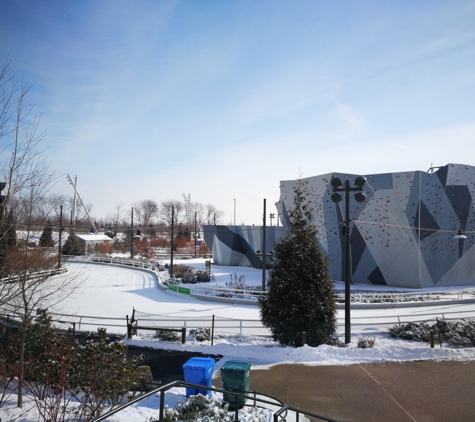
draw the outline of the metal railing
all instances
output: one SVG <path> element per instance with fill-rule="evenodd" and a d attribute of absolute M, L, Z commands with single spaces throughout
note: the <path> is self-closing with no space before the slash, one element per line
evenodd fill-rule
<path fill-rule="evenodd" d="M 68 267 L 64 266 L 66 267 L 56 268 L 34 272 L 25 275 L 25 276 L 21 275 L 17 275 L 3 278 L 0 278 L 0 282 L 13 282 L 16 280 L 28 280 L 45 277 L 50 277 L 60 275 L 68 272 Z"/>
<path fill-rule="evenodd" d="M 139 268 L 149 269 L 157 273 L 159 272 L 158 268 L 154 265 L 144 262 L 136 260 L 125 259 L 94 256 L 92 256 L 91 259 L 93 262 L 102 263 L 117 264 L 126 266 L 130 266 L 134 267 Z"/>
<path fill-rule="evenodd" d="M 235 397 L 234 410 L 234 420 L 239 422 L 239 399 L 249 400 L 253 403 L 251 407 L 258 407 L 271 410 L 273 414 L 273 422 L 285 421 L 289 411 L 294 413 L 298 422 L 300 415 L 315 418 L 321 421 L 332 422 L 339 422 L 334 419 L 295 407 L 286 405 L 276 398 L 256 392 L 244 391 L 240 392 L 211 387 L 180 381 L 176 381 L 163 386 L 159 387 L 97 418 L 92 421 L 96 422 L 105 421 L 110 417 L 116 415 L 128 407 L 132 406 L 149 397 L 158 394 L 160 395 L 159 422 L 163 422 L 164 418 L 165 404 L 165 395 L 168 390 L 175 387 L 181 387 L 199 389 L 221 393 Z"/>
<path fill-rule="evenodd" d="M 200 317 L 185 316 L 181 317 L 173 317 L 140 312 L 136 310 L 135 318 L 139 321 L 140 325 L 179 328 L 184 327 L 188 330 L 196 328 L 208 328 L 214 331 L 214 335 L 251 335 L 269 337 L 270 333 L 269 329 L 263 326 L 260 319 L 237 319 L 214 316 Z M 451 311 L 438 311 L 424 312 L 416 315 L 409 313 L 394 315 L 352 316 L 352 327 L 357 331 L 358 327 L 373 327 L 378 331 L 383 332 L 390 326 L 410 322 L 424 322 L 435 319 L 437 317 L 447 320 L 454 320 L 463 318 L 470 319 L 475 319 L 475 309 L 464 311 L 457 310 Z M 78 330 L 92 326 L 121 327 L 124 335 L 127 331 L 127 315 L 121 318 L 113 317 L 79 315 L 58 313 L 49 314 L 69 324 L 75 323 Z M 344 327 L 344 318 L 340 316 L 337 320 L 337 327 Z"/>

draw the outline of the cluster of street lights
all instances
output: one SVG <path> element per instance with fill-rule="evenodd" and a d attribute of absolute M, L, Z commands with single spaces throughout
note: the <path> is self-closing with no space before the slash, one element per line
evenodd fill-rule
<path fill-rule="evenodd" d="M 366 200 L 366 196 L 363 191 L 363 187 L 366 182 L 366 178 L 362 176 L 355 177 L 354 187 L 350 187 L 350 182 L 347 178 L 343 184 L 340 178 L 332 177 L 331 184 L 333 191 L 331 198 L 332 201 L 337 204 L 341 202 L 343 198 L 340 192 L 345 192 L 345 218 L 343 226 L 343 234 L 345 237 L 345 251 L 344 258 L 345 287 L 345 343 L 347 344 L 351 342 L 351 329 L 350 308 L 351 296 L 350 285 L 352 281 L 351 254 L 350 233 L 350 221 L 351 223 L 349 212 L 350 196 L 350 192 L 356 192 L 354 196 L 356 202 L 361 203 Z"/>

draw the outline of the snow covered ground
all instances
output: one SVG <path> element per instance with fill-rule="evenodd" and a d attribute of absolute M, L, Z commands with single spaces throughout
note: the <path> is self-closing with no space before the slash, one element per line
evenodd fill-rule
<path fill-rule="evenodd" d="M 437 306 L 422 307 L 416 302 L 411 308 L 366 309 L 352 309 L 352 342 L 348 347 L 338 348 L 328 346 L 293 348 L 280 346 L 267 337 L 255 335 L 224 335 L 215 339 L 213 347 L 208 342 L 198 343 L 189 335 L 186 344 L 153 340 L 145 331 L 128 343 L 151 347 L 192 351 L 223 355 L 228 359 L 250 360 L 256 368 L 279 363 L 303 363 L 313 365 L 342 365 L 354 363 L 387 362 L 428 359 L 434 360 L 449 359 L 463 360 L 475 359 L 475 349 L 456 349 L 446 346 L 430 349 L 427 344 L 396 340 L 385 334 L 380 324 L 382 320 L 394 321 L 397 316 L 404 315 L 407 321 L 435 315 L 475 317 L 475 304 L 451 304 L 443 303 Z M 182 295 L 173 295 L 158 288 L 152 274 L 127 267 L 70 262 L 71 275 L 81 280 L 81 285 L 75 293 L 53 311 L 65 314 L 82 315 L 82 329 L 94 330 L 100 326 L 106 326 L 109 332 L 125 332 L 125 315 L 131 315 L 133 307 L 139 311 L 165 317 L 190 318 L 218 316 L 239 319 L 259 320 L 259 311 L 257 306 L 204 301 Z M 213 266 L 212 270 L 217 280 L 206 284 L 224 286 L 236 272 L 237 277 L 245 275 L 247 285 L 261 285 L 261 270 L 244 267 Z M 356 347 L 357 339 L 363 335 L 376 337 L 376 345 L 370 349 L 360 349 Z M 178 262 L 204 268 L 204 259 L 178 261 Z M 339 310 L 338 321 L 342 323 L 345 311 Z M 351 286 L 355 288 L 369 289 L 367 286 Z M 343 338 L 344 330 L 340 327 L 339 334 Z M 88 319 L 83 316 L 96 316 Z M 114 322 L 109 318 L 118 318 Z"/>
<path fill-rule="evenodd" d="M 237 359 L 252 362 L 252 369 L 264 369 L 279 363 L 315 365 L 345 365 L 359 363 L 378 363 L 423 360 L 453 360 L 466 361 L 475 359 L 475 348 L 458 349 L 444 345 L 431 349 L 428 344 L 393 339 L 381 332 L 381 326 L 370 324 L 385 317 L 403 314 L 415 319 L 422 314 L 432 313 L 437 316 L 451 311 L 461 316 L 474 316 L 475 304 L 461 305 L 443 304 L 428 308 L 414 306 L 410 308 L 352 310 L 352 317 L 357 321 L 367 318 L 367 322 L 352 331 L 352 342 L 346 347 L 339 348 L 323 345 L 316 348 L 305 346 L 300 348 L 282 347 L 267 337 L 251 335 L 224 335 L 215 339 L 212 347 L 209 342 L 196 342 L 189 335 L 186 344 L 158 341 L 145 334 L 124 341 L 133 345 L 224 355 L 214 368 L 217 372 L 226 360 Z M 171 295 L 158 288 L 153 276 L 146 272 L 123 267 L 71 262 L 71 274 L 82 283 L 77 291 L 59 306 L 55 308 L 54 312 L 92 317 L 82 317 L 83 329 L 95 330 L 98 326 L 107 326 L 109 332 L 125 332 L 125 315 L 131 315 L 132 308 L 145 312 L 166 316 L 194 317 L 215 315 L 228 318 L 259 319 L 259 312 L 256 306 L 203 301 L 188 297 Z M 250 268 L 212 266 L 217 280 L 209 284 L 223 285 L 230 280 L 230 275 L 245 276 L 247 285 L 261 285 L 261 271 Z M 121 415 L 120 420 L 143 420 L 152 415 L 156 416 L 159 398 L 153 397 Z M 21 411 L 11 406 L 0 410 L 0 420 L 15 420 L 27 422 L 37 420 L 34 408 L 21 417 Z M 374 336 L 376 340 L 375 346 L 367 349 L 357 348 L 357 339 L 364 334 Z M 184 399 L 184 390 L 176 390 L 166 399 L 175 403 L 177 399 Z M 204 260 L 187 260 L 182 263 L 204 268 Z M 338 320 L 343 320 L 343 311 L 339 311 Z M 340 336 L 344 334 L 341 329 Z"/>

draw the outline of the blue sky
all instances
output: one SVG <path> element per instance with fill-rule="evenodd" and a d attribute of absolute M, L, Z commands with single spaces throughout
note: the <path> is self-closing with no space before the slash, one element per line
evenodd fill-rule
<path fill-rule="evenodd" d="M 225 212 L 224 223 L 232 223 L 236 198 L 236 223 L 261 224 L 263 198 L 267 200 L 268 213 L 276 211 L 272 204 L 279 199 L 279 181 L 333 172 L 369 174 L 398 171 L 422 170 L 452 162 L 475 166 L 475 1 L 140 1 L 74 1 L 20 0 L 0 2 L 0 59 L 12 59 L 12 74 L 36 82 L 31 97 L 47 135 L 43 141 L 53 169 L 61 173 L 53 192 L 71 193 L 65 174 L 78 175 L 80 196 L 93 205 L 92 215 L 103 218 L 121 201 L 127 206 L 140 199 L 166 200 L 190 194 L 192 201 L 213 204 Z"/>

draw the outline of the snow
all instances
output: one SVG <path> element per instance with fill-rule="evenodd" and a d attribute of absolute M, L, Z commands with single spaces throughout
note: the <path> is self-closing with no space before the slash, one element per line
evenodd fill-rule
<path fill-rule="evenodd" d="M 380 326 L 371 324 L 382 318 L 404 314 L 415 319 L 421 315 L 454 312 L 454 315 L 473 315 L 475 304 L 442 305 L 428 308 L 420 307 L 421 303 L 414 303 L 413 307 L 401 309 L 364 309 L 352 311 L 352 317 L 366 321 L 352 331 L 352 341 L 348 346 L 340 348 L 324 345 L 315 348 L 307 346 L 297 348 L 280 346 L 269 337 L 254 335 L 225 335 L 215 338 L 213 347 L 209 341 L 197 342 L 189 335 L 186 344 L 159 341 L 141 332 L 131 340 L 124 340 L 127 344 L 184 351 L 193 351 L 214 355 L 223 355 L 222 359 L 214 367 L 217 372 L 225 361 L 232 359 L 244 360 L 252 363 L 252 369 L 265 369 L 277 364 L 334 365 L 346 365 L 360 363 L 380 363 L 427 360 L 437 361 L 446 360 L 466 361 L 475 359 L 475 348 L 454 348 L 444 344 L 431 349 L 428 344 L 395 339 L 381 331 Z M 153 275 L 148 272 L 125 267 L 70 262 L 71 275 L 81 282 L 77 291 L 53 311 L 68 314 L 96 316 L 88 319 L 82 316 L 83 328 L 94 330 L 100 326 L 107 326 L 109 332 L 125 332 L 125 314 L 131 314 L 133 307 L 139 311 L 166 316 L 198 317 L 215 315 L 228 318 L 259 319 L 258 306 L 202 301 L 181 295 L 172 295 L 156 287 Z M 217 278 L 207 285 L 224 286 L 235 272 L 238 276 L 245 275 L 247 285 L 261 285 L 261 271 L 250 268 L 213 266 L 212 271 Z M 121 412 L 120 421 L 144 420 L 151 416 L 157 417 L 158 397 L 154 396 L 134 407 Z M 16 420 L 27 422 L 37 420 L 38 416 L 32 403 L 25 405 L 23 410 L 14 408 L 15 397 L 11 396 L 10 404 L 0 409 L 0 420 L 7 420 L 19 416 Z M 357 348 L 357 338 L 364 334 L 376 337 L 375 347 L 364 349 Z M 184 389 L 176 389 L 167 395 L 167 402 L 172 406 L 178 399 L 185 400 Z M 204 260 L 185 260 L 177 262 L 204 268 Z M 340 309 L 338 319 L 342 319 L 345 313 Z M 111 322 L 110 318 L 117 318 L 124 322 Z M 368 289 L 367 285 L 354 287 Z M 343 331 L 338 333 L 342 340 Z"/>

